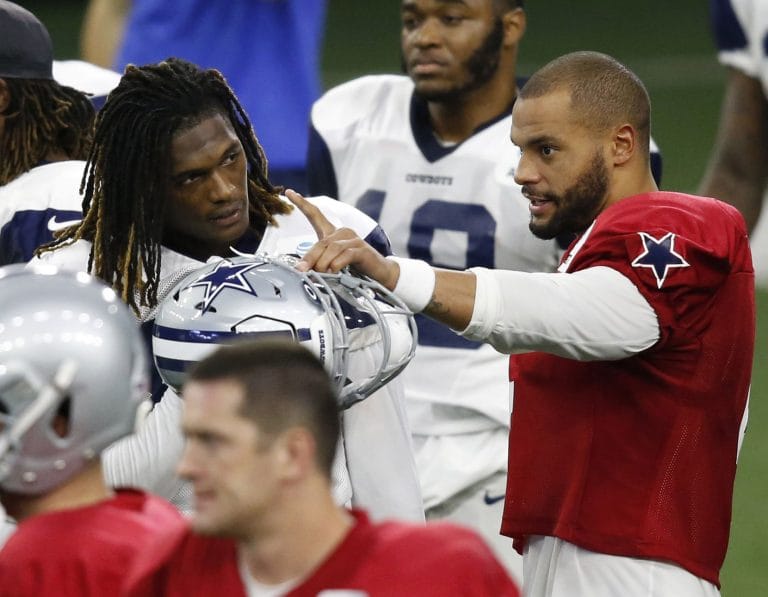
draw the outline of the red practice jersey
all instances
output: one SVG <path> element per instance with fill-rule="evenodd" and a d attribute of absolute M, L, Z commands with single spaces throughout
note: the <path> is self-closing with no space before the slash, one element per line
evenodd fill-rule
<path fill-rule="evenodd" d="M 99 597 L 119 595 L 128 569 L 138 553 L 150 546 L 153 540 L 164 533 L 178 533 L 185 523 L 175 508 L 159 498 L 135 490 L 119 490 L 113 498 L 90 506 L 41 514 L 24 520 L 0 552 L 0 594 L 10 597 Z"/>
<path fill-rule="evenodd" d="M 512 356 L 509 377 L 515 383 L 507 496 L 502 532 L 514 538 L 519 549 L 528 535 L 552 535 L 598 553 L 668 560 L 717 585 L 727 546 L 740 424 L 746 407 L 751 372 L 755 330 L 754 278 L 745 225 L 735 208 L 715 200 L 676 193 L 656 192 L 620 200 L 599 215 L 583 243 L 576 242 L 564 259 L 568 273 L 596 266 L 611 267 L 626 276 L 639 290 L 657 314 L 661 337 L 655 345 L 630 359 L 582 362 L 538 352 Z"/>
<path fill-rule="evenodd" d="M 518 589 L 481 539 L 473 531 L 448 523 L 430 523 L 426 526 L 399 522 L 371 523 L 364 512 L 352 511 L 357 522 L 341 543 L 324 562 L 299 585 L 287 593 L 285 597 L 315 597 L 320 591 L 339 589 L 358 590 L 371 597 L 401 597 L 408 594 L 426 597 L 464 596 L 469 597 L 519 597 Z M 231 540 L 202 537 L 186 531 L 172 543 L 146 553 L 138 560 L 130 577 L 128 594 L 137 597 L 186 597 L 190 595 L 226 595 L 230 597 L 246 597 L 245 588 L 239 572 L 236 542 Z"/>

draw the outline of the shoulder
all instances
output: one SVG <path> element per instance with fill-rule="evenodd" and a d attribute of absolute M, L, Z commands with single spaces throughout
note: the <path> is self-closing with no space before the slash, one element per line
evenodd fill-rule
<path fill-rule="evenodd" d="M 355 229 L 358 232 L 363 231 L 367 234 L 377 223 L 367 215 L 352 205 L 326 196 L 316 196 L 306 198 L 313 203 L 335 224 Z"/>
<path fill-rule="evenodd" d="M 566 261 L 571 260 L 570 271 L 603 265 L 610 266 L 627 276 L 648 296 L 666 295 L 672 296 L 687 289 L 718 289 L 729 274 L 751 273 L 752 269 L 747 233 L 743 219 L 736 209 L 715 199 L 679 193 L 655 192 L 627 198 L 612 205 L 599 215 L 593 226 L 572 249 Z"/>
<path fill-rule="evenodd" d="M 747 234 L 743 218 L 737 209 L 730 205 L 712 198 L 682 193 L 660 191 L 626 198 L 608 208 L 598 219 L 602 226 L 607 226 L 618 232 L 625 229 L 631 232 L 639 226 L 645 228 L 656 226 L 668 229 L 675 232 L 698 236 L 711 234 L 714 229 L 725 225 L 726 230 L 734 234 Z M 718 220 L 716 227 L 713 218 Z"/>
<path fill-rule="evenodd" d="M 2 200 L 2 209 L 15 211 L 20 209 L 35 210 L 50 208 L 73 211 L 81 211 L 82 198 L 79 189 L 86 162 L 77 160 L 68 160 L 41 165 L 31 169 L 0 188 L 0 196 Z"/>
<path fill-rule="evenodd" d="M 139 513 L 144 520 L 153 525 L 161 525 L 156 527 L 158 531 L 163 531 L 174 534 L 183 532 L 187 529 L 183 517 L 173 505 L 164 499 L 141 490 L 120 488 L 116 491 L 115 504 L 122 509 Z"/>
<path fill-rule="evenodd" d="M 119 84 L 121 77 L 120 73 L 80 60 L 53 60 L 53 74 L 56 81 L 61 85 L 68 86 L 97 97 L 104 97 Z"/>
<path fill-rule="evenodd" d="M 405 103 L 407 105 L 413 91 L 413 84 L 407 77 L 398 75 L 369 75 L 345 83 L 331 89 L 315 102 L 312 109 L 312 122 L 318 128 L 347 126 L 366 117 L 377 113 L 386 105 Z"/>
<path fill-rule="evenodd" d="M 379 538 L 388 553 L 397 553 L 398 565 L 404 577 L 432 579 L 431 583 L 448 587 L 466 594 L 512 596 L 519 596 L 517 587 L 482 538 L 474 530 L 447 522 L 429 522 L 425 525 L 413 525 L 397 522 L 388 522 L 377 526 Z M 439 571 L 439 580 L 434 576 Z"/>
<path fill-rule="evenodd" d="M 758 77 L 762 73 L 764 58 L 763 39 L 768 28 L 768 6 L 765 2 L 753 0 L 713 0 L 710 4 L 710 15 L 711 25 L 719 52 L 719 58 L 722 63 L 742 71 L 749 76 Z"/>
<path fill-rule="evenodd" d="M 87 271 L 88 262 L 90 255 L 92 246 L 90 242 L 81 239 L 70 245 L 63 246 L 35 257 L 29 262 L 28 267 L 36 267 L 43 264 L 56 266 L 58 268 L 69 271 Z"/>
<path fill-rule="evenodd" d="M 126 595 L 137 596 L 199 594 L 208 594 L 218 590 L 224 594 L 231 594 L 224 589 L 229 586 L 240 586 L 235 547 L 233 541 L 196 535 L 187 527 L 181 531 L 152 542 L 130 567 L 126 575 Z M 203 574 L 204 570 L 217 570 L 217 575 Z"/>
<path fill-rule="evenodd" d="M 377 225 L 375 221 L 354 206 L 326 196 L 311 196 L 304 198 L 318 207 L 323 214 L 334 226 L 351 228 L 361 236 L 365 237 Z M 316 234 L 309 221 L 299 209 L 293 209 L 290 213 L 282 215 L 276 217 L 277 227 L 283 237 L 297 232 L 311 233 L 312 241 L 316 240 Z"/>

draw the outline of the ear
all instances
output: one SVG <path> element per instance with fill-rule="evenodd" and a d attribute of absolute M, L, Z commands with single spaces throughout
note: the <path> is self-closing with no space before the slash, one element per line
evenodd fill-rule
<path fill-rule="evenodd" d="M 524 35 L 527 23 L 525 11 L 521 8 L 515 8 L 504 13 L 501 17 L 504 31 L 503 43 L 504 47 L 517 46 Z"/>
<path fill-rule="evenodd" d="M 629 124 L 623 124 L 616 129 L 613 135 L 611 149 L 614 165 L 620 166 L 629 161 L 635 153 L 637 146 L 637 131 Z"/>
<path fill-rule="evenodd" d="M 6 111 L 10 104 L 11 100 L 11 96 L 6 81 L 0 77 L 0 116 Z"/>
<path fill-rule="evenodd" d="M 288 481 L 298 481 L 308 476 L 317 469 L 316 458 L 316 445 L 313 435 L 304 427 L 292 427 L 281 433 L 275 441 L 274 452 L 280 477 Z"/>

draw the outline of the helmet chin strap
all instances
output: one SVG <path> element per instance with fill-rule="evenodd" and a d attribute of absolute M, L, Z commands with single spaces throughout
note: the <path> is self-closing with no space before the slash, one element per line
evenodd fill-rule
<path fill-rule="evenodd" d="M 16 417 L 7 433 L 3 433 L 0 437 L 0 460 L 15 445 L 34 424 L 66 394 L 71 386 L 78 368 L 77 363 L 71 359 L 65 359 L 60 364 L 55 374 L 48 384 L 42 381 L 37 373 L 26 363 L 19 361 L 11 361 L 0 366 L 5 369 L 4 374 L 10 376 L 9 379 L 24 379 L 38 394 L 31 404 Z"/>

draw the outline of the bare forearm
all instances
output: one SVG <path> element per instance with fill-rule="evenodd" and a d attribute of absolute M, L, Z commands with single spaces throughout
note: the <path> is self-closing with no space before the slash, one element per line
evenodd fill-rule
<path fill-rule="evenodd" d="M 90 0 L 84 19 L 81 32 L 81 54 L 84 60 L 106 68 L 113 68 L 118 46 L 121 42 L 128 13 L 131 4 L 131 0 Z"/>
<path fill-rule="evenodd" d="M 768 102 L 758 81 L 736 70 L 731 69 L 721 111 L 719 128 L 710 161 L 700 187 L 700 194 L 717 198 L 732 204 L 742 213 L 750 230 L 754 228 L 762 208 L 763 196 L 768 178 Z"/>
<path fill-rule="evenodd" d="M 436 275 L 435 288 L 429 303 L 423 312 L 430 317 L 456 330 L 464 330 L 471 320 L 475 302 L 476 279 L 472 272 L 465 271 L 461 272 L 436 269 Z"/>

